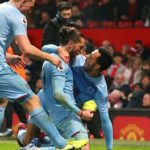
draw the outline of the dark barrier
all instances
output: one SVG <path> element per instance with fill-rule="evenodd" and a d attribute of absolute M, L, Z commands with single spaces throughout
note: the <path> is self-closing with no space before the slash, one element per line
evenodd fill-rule
<path fill-rule="evenodd" d="M 122 139 L 129 140 L 146 141 L 150 141 L 150 109 L 110 109 L 110 116 L 113 126 L 114 135 L 114 139 Z M 99 118 L 99 114 L 97 111 L 94 118 L 92 121 L 93 122 L 88 123 L 88 127 L 89 127 L 91 133 L 97 138 L 101 137 L 102 139 L 103 137 L 103 135 L 101 131 L 101 127 Z"/>

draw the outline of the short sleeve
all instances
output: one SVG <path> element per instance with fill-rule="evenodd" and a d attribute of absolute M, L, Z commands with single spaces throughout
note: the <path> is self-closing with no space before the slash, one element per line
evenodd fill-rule
<path fill-rule="evenodd" d="M 21 15 L 18 17 L 17 18 L 17 13 L 16 15 L 10 16 L 11 21 L 12 31 L 14 35 L 14 36 L 21 35 L 27 35 L 27 21 L 25 17 L 26 16 Z"/>
<path fill-rule="evenodd" d="M 57 54 L 57 46 L 53 44 L 47 44 L 49 45 L 45 45 L 42 47 L 42 51 L 52 54 L 50 53 L 53 53 Z"/>

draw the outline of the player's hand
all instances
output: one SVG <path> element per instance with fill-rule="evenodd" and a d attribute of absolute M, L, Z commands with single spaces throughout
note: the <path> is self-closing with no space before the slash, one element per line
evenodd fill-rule
<path fill-rule="evenodd" d="M 88 121 L 89 121 L 93 118 L 94 114 L 92 111 L 86 110 L 81 110 L 78 115 L 82 118 L 81 119 Z"/>
<path fill-rule="evenodd" d="M 58 55 L 62 58 L 64 62 L 68 64 L 70 60 L 70 58 L 69 51 L 68 53 L 65 49 L 58 47 L 58 49 L 57 47 Z"/>
<path fill-rule="evenodd" d="M 22 56 L 16 55 L 7 54 L 7 59 L 8 63 L 13 65 L 16 66 L 24 67 L 25 65 L 24 61 Z"/>
<path fill-rule="evenodd" d="M 63 69 L 61 63 L 61 59 L 56 57 L 52 57 L 51 59 L 51 63 L 53 63 L 57 68 L 62 69 Z"/>

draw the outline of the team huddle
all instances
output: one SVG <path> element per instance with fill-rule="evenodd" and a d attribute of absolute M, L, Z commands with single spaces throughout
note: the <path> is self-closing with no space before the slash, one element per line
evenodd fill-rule
<path fill-rule="evenodd" d="M 112 124 L 109 118 L 107 102 L 108 95 L 106 82 L 102 72 L 112 64 L 112 56 L 103 48 L 99 48 L 93 51 L 91 54 L 84 56 L 81 53 L 85 46 L 85 39 L 79 30 L 71 26 L 63 26 L 59 31 L 60 46 L 58 46 L 51 44 L 43 45 L 42 51 L 32 45 L 29 40 L 27 34 L 27 24 L 25 16 L 22 14 L 29 11 L 34 6 L 35 0 L 11 0 L 8 2 L 0 4 L 0 67 L 0 127 L 2 124 L 5 111 L 8 101 L 18 101 L 26 109 L 29 114 L 28 124 L 26 129 L 24 128 L 18 130 L 17 137 L 17 141 L 21 147 L 20 150 L 50 150 L 61 149 L 65 150 L 74 149 L 79 149 L 88 150 L 90 149 L 89 145 L 88 132 L 83 123 L 82 120 L 90 121 L 93 117 L 96 106 L 100 114 L 102 127 L 106 141 L 107 150 L 112 150 L 113 142 Z M 41 76 L 43 84 L 43 88 L 36 96 L 32 91 L 26 82 L 19 75 L 15 73 L 7 63 L 7 50 L 9 46 L 14 39 L 18 42 L 18 46 L 24 55 L 31 58 L 44 61 L 42 68 Z M 90 107 L 86 107 L 87 103 L 91 104 Z M 96 105 L 92 106 L 93 101 Z"/>

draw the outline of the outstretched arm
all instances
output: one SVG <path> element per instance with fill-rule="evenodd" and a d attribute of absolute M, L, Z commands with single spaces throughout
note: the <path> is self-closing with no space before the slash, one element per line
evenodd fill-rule
<path fill-rule="evenodd" d="M 101 119 L 102 129 L 103 130 L 106 142 L 107 149 L 112 149 L 113 145 L 113 133 L 112 124 L 109 117 L 108 108 L 108 101 L 107 97 L 103 97 L 99 91 L 96 94 L 94 99 L 95 99 L 100 115 Z"/>
<path fill-rule="evenodd" d="M 61 63 L 60 59 L 54 57 L 50 54 L 44 52 L 32 45 L 29 40 L 27 36 L 28 35 L 18 35 L 16 36 L 15 37 L 15 38 L 18 43 L 18 45 L 20 49 L 24 55 L 34 59 L 41 60 L 46 60 L 51 62 L 56 66 L 60 66 L 61 64 Z"/>
<path fill-rule="evenodd" d="M 57 73 L 53 74 L 52 81 L 52 85 L 54 93 L 54 96 L 55 98 L 58 102 L 69 110 L 73 112 L 79 116 L 83 119 L 88 121 L 89 119 L 90 121 L 93 116 L 93 113 L 92 113 L 89 111 L 80 110 L 76 105 L 73 100 L 70 99 L 64 91 L 64 89 L 66 82 L 65 83 L 66 79 L 66 76 L 65 71 L 58 71 L 58 75 Z"/>

